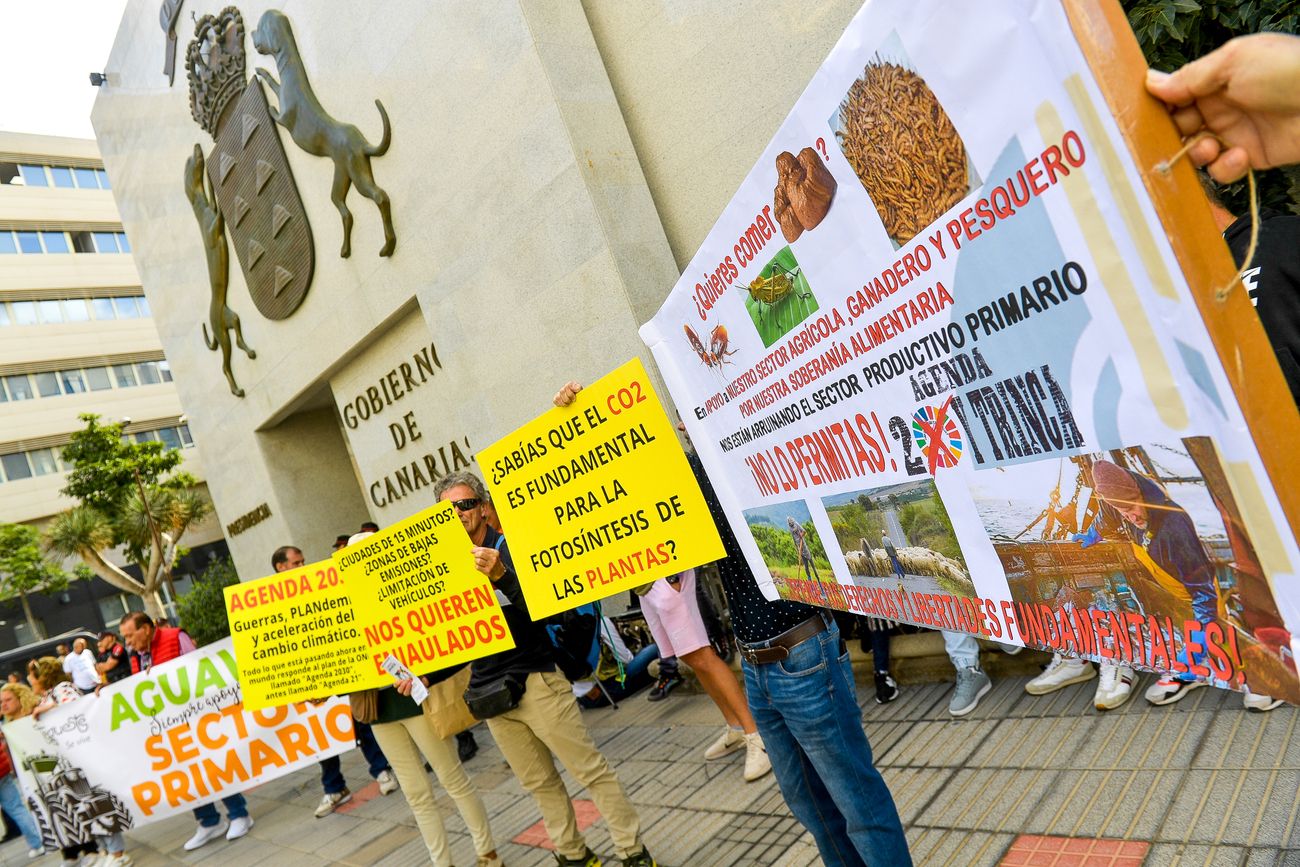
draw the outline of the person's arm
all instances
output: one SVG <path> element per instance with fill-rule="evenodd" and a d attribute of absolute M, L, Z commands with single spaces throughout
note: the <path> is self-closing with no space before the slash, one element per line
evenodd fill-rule
<path fill-rule="evenodd" d="M 104 662 L 100 663 L 96 663 L 95 667 L 96 671 L 106 674 L 108 672 L 116 668 L 120 661 L 110 652 L 110 657 Z"/>
<path fill-rule="evenodd" d="M 1198 165 L 1206 165 L 1211 176 L 1223 184 L 1242 178 L 1248 168 L 1259 170 L 1300 162 L 1300 36 L 1278 33 L 1265 33 L 1235 38 L 1218 49 L 1170 74 L 1148 70 L 1146 89 L 1169 106 L 1178 131 L 1186 138 L 1207 129 L 1212 135 L 1194 145 L 1189 154 Z"/>

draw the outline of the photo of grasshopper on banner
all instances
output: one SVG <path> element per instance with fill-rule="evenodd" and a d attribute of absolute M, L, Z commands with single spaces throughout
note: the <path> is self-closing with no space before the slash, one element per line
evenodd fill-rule
<path fill-rule="evenodd" d="M 335 553 L 332 559 L 225 588 L 227 611 L 244 687 L 244 703 L 250 708 L 264 708 L 391 684 L 394 680 L 381 665 L 390 653 L 419 675 L 511 648 L 515 646 L 489 581 L 474 568 L 470 541 L 449 502 L 432 507 Z"/>
<path fill-rule="evenodd" d="M 1296 655 L 1300 608 L 1294 456 L 1297 416 L 1270 396 L 1286 389 L 1271 352 L 1244 358 L 1267 344 L 1190 165 L 1168 165 L 1180 143 L 1166 111 L 1142 90 L 1143 66 L 1126 69 L 1089 60 L 1089 32 L 1074 28 L 1061 3 L 947 4 L 938 18 L 929 4 L 872 0 L 857 14 L 737 190 L 657 314 L 641 328 L 763 593 L 983 637 L 1298 702 Z"/>
<path fill-rule="evenodd" d="M 584 389 L 570 407 L 550 410 L 477 454 L 503 526 L 531 615 L 537 619 L 586 604 L 723 557 L 722 543 L 674 430 L 640 360 L 635 358 Z"/>

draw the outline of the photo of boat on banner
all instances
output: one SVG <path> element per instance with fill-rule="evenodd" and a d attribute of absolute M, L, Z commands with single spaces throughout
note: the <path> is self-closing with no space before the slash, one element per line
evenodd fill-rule
<path fill-rule="evenodd" d="M 1185 679 L 1209 679 L 1256 693 L 1294 698 L 1297 676 L 1291 641 L 1213 442 L 1207 437 L 1191 437 L 1167 443 L 1154 443 L 1015 466 L 975 474 L 970 483 L 975 506 L 1004 569 L 1025 643 L 1045 649 L 1068 649 L 1078 655 L 1122 661 L 1139 668 L 1177 672 Z"/>

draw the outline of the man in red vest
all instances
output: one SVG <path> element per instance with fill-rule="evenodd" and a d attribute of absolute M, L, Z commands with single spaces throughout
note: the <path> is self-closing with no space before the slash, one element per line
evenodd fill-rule
<path fill-rule="evenodd" d="M 195 644 L 188 634 L 181 629 L 172 627 L 157 627 L 150 616 L 142 612 L 129 612 L 122 618 L 119 627 L 123 642 L 135 652 L 132 661 L 132 673 L 146 672 L 154 665 L 163 663 L 195 650 Z M 222 799 L 229 816 L 228 829 L 214 803 L 205 804 L 193 810 L 199 825 L 195 833 L 183 846 L 188 851 L 196 849 L 225 832 L 226 840 L 234 840 L 246 835 L 253 825 L 253 820 L 248 814 L 246 799 L 238 793 Z"/>

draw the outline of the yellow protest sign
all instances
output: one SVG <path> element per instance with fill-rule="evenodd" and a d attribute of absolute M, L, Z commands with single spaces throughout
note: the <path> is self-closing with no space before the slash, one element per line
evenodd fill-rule
<path fill-rule="evenodd" d="M 370 659 L 368 687 L 393 682 L 379 665 L 390 652 L 418 675 L 515 647 L 490 581 L 475 568 L 470 541 L 450 502 L 442 502 L 333 554 L 346 583 L 360 589 L 360 602 L 367 614 L 363 631 Z"/>
<path fill-rule="evenodd" d="M 635 358 L 584 389 L 570 407 L 552 409 L 477 454 L 503 527 L 531 616 L 536 620 L 723 557 L 722 542 L 672 426 L 640 360 Z"/>
<path fill-rule="evenodd" d="M 346 586 L 334 562 L 327 560 L 224 588 L 227 614 L 239 668 L 244 707 L 251 710 L 283 705 L 308 699 L 326 697 L 353 689 L 369 657 L 352 586 Z"/>
<path fill-rule="evenodd" d="M 393 684 L 380 665 L 390 653 L 419 675 L 515 647 L 489 580 L 475 569 L 469 540 L 450 503 L 441 503 L 335 553 L 334 558 L 224 589 L 245 707 L 256 709 Z"/>

